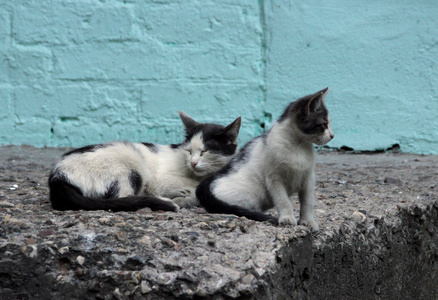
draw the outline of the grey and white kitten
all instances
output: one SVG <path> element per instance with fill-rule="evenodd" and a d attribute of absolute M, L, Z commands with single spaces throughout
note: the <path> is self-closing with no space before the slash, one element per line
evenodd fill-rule
<path fill-rule="evenodd" d="M 331 126 L 329 114 L 324 103 L 324 98 L 328 92 L 328 88 L 302 98 L 290 104 L 268 132 L 252 140 L 222 169 L 210 177 L 202 181 L 196 191 L 196 196 L 208 212 L 232 214 L 259 221 L 270 221 L 274 223 L 296 225 L 291 195 L 298 193 L 300 205 L 300 216 L 298 224 L 307 225 L 315 232 L 319 230 L 319 226 L 315 218 L 314 210 L 315 186 L 315 167 L 313 143 L 323 145 L 330 141 L 334 136 Z M 273 207 L 278 211 L 279 220 L 262 212 Z"/>
<path fill-rule="evenodd" d="M 147 206 L 153 210 L 162 210 L 177 211 L 182 206 L 197 205 L 195 190 L 200 181 L 223 167 L 235 154 L 237 146 L 237 139 L 241 122 L 240 117 L 226 127 L 215 124 L 198 123 L 182 111 L 178 113 L 185 127 L 186 137 L 183 143 L 175 145 L 159 145 L 147 143 L 116 142 L 105 144 L 87 146 L 66 153 L 51 173 L 49 178 L 50 200 L 53 208 L 59 210 L 96 210 L 133 211 Z"/>

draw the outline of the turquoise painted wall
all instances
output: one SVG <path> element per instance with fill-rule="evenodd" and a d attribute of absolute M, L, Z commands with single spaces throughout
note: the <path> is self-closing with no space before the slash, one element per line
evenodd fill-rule
<path fill-rule="evenodd" d="M 0 144 L 29 144 L 37 146 L 75 146 L 121 139 L 165 143 L 181 141 L 182 128 L 176 112 L 181 109 L 200 121 L 226 124 L 241 114 L 244 120 L 239 142 L 244 143 L 267 128 L 281 113 L 289 101 L 328 86 L 332 89 L 327 99 L 336 137 L 328 146 L 336 147 L 348 146 L 358 150 L 384 149 L 399 143 L 402 151 L 418 153 L 438 153 L 438 4 L 435 0 L 365 1 L 333 0 L 323 1 L 269 0 L 207 0 L 203 1 L 187 0 L 102 1 L 86 0 L 0 1 Z"/>

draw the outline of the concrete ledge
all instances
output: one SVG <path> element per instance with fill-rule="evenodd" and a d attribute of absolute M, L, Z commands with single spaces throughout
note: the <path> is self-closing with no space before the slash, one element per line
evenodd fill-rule
<path fill-rule="evenodd" d="M 51 299 L 55 298 L 78 299 L 262 299 L 397 299 L 402 295 L 406 299 L 435 299 L 438 285 L 438 201 L 437 192 L 438 156 L 414 156 L 402 154 L 350 155 L 335 153 L 323 153 L 319 155 L 317 201 L 321 232 L 312 236 L 305 227 L 276 227 L 232 216 L 206 214 L 201 208 L 185 209 L 178 213 L 154 213 L 146 209 L 133 213 L 89 212 L 53 212 L 48 202 L 47 173 L 65 149 L 37 149 L 30 147 L 0 147 L 0 299 Z"/>

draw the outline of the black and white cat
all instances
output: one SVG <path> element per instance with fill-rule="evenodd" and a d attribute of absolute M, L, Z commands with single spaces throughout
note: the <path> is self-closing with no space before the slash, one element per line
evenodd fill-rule
<path fill-rule="evenodd" d="M 223 213 L 236 215 L 259 221 L 270 221 L 274 223 L 297 225 L 291 197 L 294 193 L 298 193 L 300 205 L 300 217 L 298 224 L 308 225 L 314 233 L 320 229 L 314 215 L 315 179 L 315 168 L 313 144 L 323 145 L 330 141 L 334 136 L 331 126 L 329 114 L 324 104 L 324 98 L 328 92 L 327 88 L 316 93 L 301 98 L 290 104 L 268 132 L 252 140 L 221 170 L 201 182 L 196 191 L 196 195 L 203 207 L 210 213 Z M 278 219 L 262 212 L 273 207 L 278 211 Z"/>
<path fill-rule="evenodd" d="M 133 211 L 145 207 L 155 210 L 177 211 L 180 206 L 199 205 L 195 196 L 195 190 L 200 181 L 218 170 L 228 163 L 235 153 L 237 146 L 237 139 L 241 122 L 240 117 L 226 127 L 215 124 L 198 123 L 182 111 L 178 113 L 185 127 L 186 137 L 183 143 L 175 145 L 158 145 L 146 143 L 116 142 L 105 144 L 87 146 L 66 153 L 51 173 L 49 178 L 50 200 L 53 208 L 57 210 L 96 210 Z"/>

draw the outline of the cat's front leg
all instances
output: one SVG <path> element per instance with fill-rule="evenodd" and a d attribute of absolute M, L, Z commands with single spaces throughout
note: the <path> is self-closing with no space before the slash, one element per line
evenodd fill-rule
<path fill-rule="evenodd" d="M 294 215 L 293 205 L 289 199 L 286 189 L 283 184 L 281 178 L 267 178 L 267 187 L 273 201 L 274 205 L 278 212 L 279 216 L 279 224 L 284 225 L 297 225 L 296 219 Z"/>
<path fill-rule="evenodd" d="M 319 231 L 319 227 L 318 223 L 315 218 L 314 206 L 315 204 L 315 174 L 313 169 L 306 177 L 303 185 L 301 189 L 298 194 L 300 203 L 300 218 L 298 224 L 310 227 L 311 231 L 315 232 Z"/>

